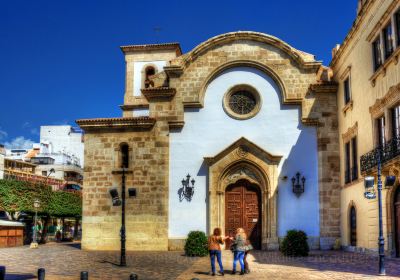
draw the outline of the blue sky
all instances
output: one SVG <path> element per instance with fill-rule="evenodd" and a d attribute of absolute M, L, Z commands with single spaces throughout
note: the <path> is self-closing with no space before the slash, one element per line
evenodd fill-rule
<path fill-rule="evenodd" d="M 267 33 L 279 37 L 296 48 L 313 54 L 327 66 L 330 62 L 331 50 L 336 43 L 341 43 L 355 19 L 357 0 L 318 1 L 314 0 L 298 1 L 248 1 L 224 0 L 180 1 L 176 0 L 162 1 L 83 0 L 77 1 L 33 1 L 23 0 L 17 1 L 5 0 L 0 3 L 0 142 L 19 146 L 28 145 L 39 140 L 39 129 L 40 125 L 75 124 L 75 120 L 81 118 L 106 117 L 114 117 L 122 115 L 118 105 L 122 104 L 124 88 L 124 60 L 119 45 L 165 42 L 180 42 L 183 52 L 187 52 L 210 37 L 223 33 L 240 30 L 249 30 Z M 161 32 L 154 32 L 154 27 L 161 27 Z"/>

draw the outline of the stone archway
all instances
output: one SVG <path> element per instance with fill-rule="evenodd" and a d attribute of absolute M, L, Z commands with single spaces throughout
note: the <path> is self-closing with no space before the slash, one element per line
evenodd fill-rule
<path fill-rule="evenodd" d="M 276 195 L 277 193 L 278 173 L 277 168 L 281 157 L 272 155 L 266 152 L 245 138 L 242 138 L 237 141 L 215 156 L 204 158 L 209 167 L 208 182 L 209 195 L 208 193 L 208 229 L 210 232 L 216 227 L 223 229 L 223 234 L 228 234 L 225 232 L 226 224 L 226 210 L 225 199 L 226 191 L 229 186 L 246 179 L 249 184 L 259 186 L 260 195 L 261 241 L 261 249 L 278 249 L 277 224 L 277 213 L 276 209 L 277 199 Z"/>

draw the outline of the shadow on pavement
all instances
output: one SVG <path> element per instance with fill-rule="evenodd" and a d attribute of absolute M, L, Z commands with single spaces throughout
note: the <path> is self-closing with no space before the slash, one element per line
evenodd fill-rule
<path fill-rule="evenodd" d="M 33 279 L 37 279 L 37 277 L 35 275 L 31 274 L 11 274 L 13 273 L 9 274 L 7 272 L 5 279 L 6 280 L 22 280 Z"/>
<path fill-rule="evenodd" d="M 80 241 L 79 243 L 77 242 L 73 242 L 75 243 L 59 243 L 62 245 L 71 247 L 77 249 L 81 249 L 81 245 Z"/>
<path fill-rule="evenodd" d="M 352 253 L 340 251 L 311 251 L 308 257 L 287 257 L 278 252 L 254 251 L 251 253 L 254 257 L 254 262 L 267 265 L 270 264 L 281 265 L 293 267 L 299 267 L 311 269 L 315 271 L 326 271 L 341 272 L 373 276 L 377 276 L 378 272 L 378 257 L 371 255 L 359 253 Z M 399 261 L 388 258 L 385 260 L 386 276 L 400 277 Z"/>

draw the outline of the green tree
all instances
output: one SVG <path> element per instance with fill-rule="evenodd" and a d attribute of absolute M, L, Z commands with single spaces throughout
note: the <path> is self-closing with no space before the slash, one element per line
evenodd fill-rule
<path fill-rule="evenodd" d="M 0 180 L 0 209 L 6 212 L 9 218 L 13 220 L 17 220 L 21 212 L 31 213 L 35 213 L 34 202 L 35 199 L 40 199 L 40 206 L 38 210 L 39 213 L 48 213 L 48 205 L 52 195 L 51 187 L 41 184 L 36 184 L 29 182 L 18 181 L 12 180 Z"/>

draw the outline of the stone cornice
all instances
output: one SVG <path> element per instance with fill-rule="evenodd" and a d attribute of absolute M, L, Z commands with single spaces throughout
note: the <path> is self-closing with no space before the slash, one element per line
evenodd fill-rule
<path fill-rule="evenodd" d="M 147 130 L 151 129 L 154 125 L 156 121 L 154 118 L 146 117 L 124 117 L 120 118 L 106 118 L 84 119 L 76 120 L 76 122 L 85 132 L 100 131 L 104 131 L 109 132 L 116 131 Z"/>
<path fill-rule="evenodd" d="M 321 123 L 318 118 L 302 118 L 302 120 L 301 120 L 304 125 L 309 126 L 320 126 L 321 124 Z"/>
<path fill-rule="evenodd" d="M 175 96 L 176 92 L 175 88 L 164 87 L 161 87 L 157 88 L 151 88 L 141 89 L 142 94 L 145 96 L 148 101 L 154 100 L 158 100 L 162 99 L 165 100 L 169 100 L 173 98 Z"/>
<path fill-rule="evenodd" d="M 314 92 L 317 93 L 336 93 L 338 88 L 338 84 L 335 82 L 320 82 L 322 83 L 312 84 L 311 84 L 309 89 Z"/>
<path fill-rule="evenodd" d="M 179 129 L 183 128 L 183 127 L 185 123 L 184 121 L 168 121 L 169 128 L 172 129 Z"/>
<path fill-rule="evenodd" d="M 353 126 L 348 129 L 343 135 L 342 133 L 342 139 L 344 143 L 346 143 L 350 141 L 353 137 L 357 136 L 358 132 L 358 122 L 356 122 Z"/>
<path fill-rule="evenodd" d="M 121 110 L 125 111 L 129 111 L 137 108 L 149 108 L 149 104 L 123 104 L 125 105 L 120 105 L 118 106 L 122 109 Z"/>
<path fill-rule="evenodd" d="M 183 60 L 183 64 L 185 67 L 193 61 L 197 59 L 200 55 L 218 45 L 228 44 L 235 41 L 254 41 L 274 46 L 279 49 L 288 54 L 292 59 L 298 63 L 300 67 L 307 69 L 313 69 L 317 70 L 321 66 L 321 62 L 315 60 L 313 55 L 300 51 L 292 47 L 285 42 L 273 36 L 266 34 L 258 32 L 246 31 L 240 31 L 236 32 L 232 32 L 219 35 L 212 38 L 202 43 L 196 47 L 190 52 L 186 56 Z"/>
<path fill-rule="evenodd" d="M 384 14 L 383 14 L 381 18 L 374 27 L 370 33 L 367 37 L 367 41 L 370 42 L 371 42 L 380 31 L 380 30 L 384 28 L 384 24 L 386 24 L 392 13 L 398 4 L 400 2 L 396 0 L 394 2 L 393 0 Z"/>
<path fill-rule="evenodd" d="M 131 45 L 121 46 L 120 49 L 125 53 L 129 52 L 142 51 L 166 50 L 173 50 L 175 51 L 177 56 L 178 56 L 182 55 L 182 51 L 179 43 L 175 42 L 171 43 L 154 44 L 136 45 Z"/>
<path fill-rule="evenodd" d="M 342 55 L 345 50 L 349 45 L 356 32 L 360 29 L 361 25 L 361 24 L 365 18 L 367 13 L 375 2 L 377 1 L 375 0 L 368 0 L 361 9 L 353 23 L 353 25 L 345 38 L 338 51 L 337 51 L 330 64 L 330 67 L 333 68 L 336 64 Z"/>
<path fill-rule="evenodd" d="M 179 65 L 167 65 L 169 66 L 164 66 L 164 68 L 163 68 L 165 72 L 168 76 L 169 77 L 179 77 L 181 76 L 183 72 L 183 68 Z"/>
<path fill-rule="evenodd" d="M 223 158 L 231 152 L 236 149 L 238 154 L 240 158 L 245 158 L 247 153 L 252 153 L 258 157 L 266 158 L 268 160 L 272 163 L 278 165 L 282 157 L 283 156 L 273 155 L 264 150 L 252 142 L 243 137 L 242 137 L 213 157 L 204 157 L 205 163 L 209 166 L 211 166 L 218 161 Z"/>
<path fill-rule="evenodd" d="M 398 84 L 391 87 L 390 88 L 383 98 L 377 99 L 375 103 L 375 104 L 370 107 L 369 110 L 373 118 L 376 118 L 383 114 L 385 109 L 394 105 L 398 102 L 400 102 L 400 83 L 398 83 Z"/>
<path fill-rule="evenodd" d="M 386 59 L 386 60 L 374 73 L 369 79 L 373 87 L 375 87 L 376 81 L 377 78 L 381 75 L 384 77 L 386 75 L 386 71 L 390 64 L 391 65 L 393 62 L 395 66 L 396 65 L 398 64 L 400 52 L 400 47 L 396 47 L 398 48 L 390 55 L 390 57 Z"/>

